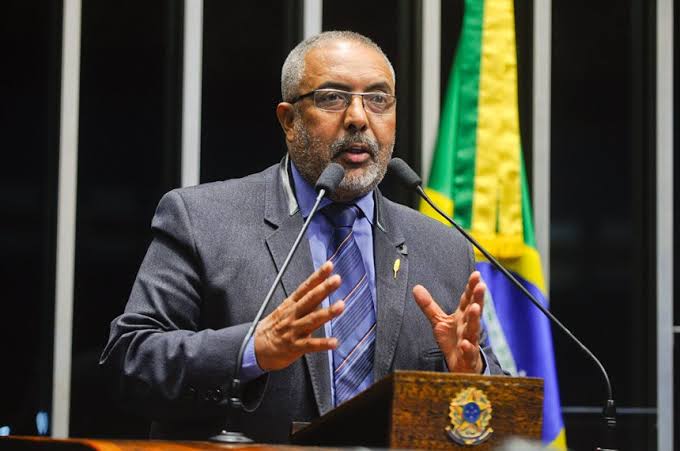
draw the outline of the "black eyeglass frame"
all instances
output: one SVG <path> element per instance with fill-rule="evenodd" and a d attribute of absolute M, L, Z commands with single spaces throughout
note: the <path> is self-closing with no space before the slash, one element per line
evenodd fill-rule
<path fill-rule="evenodd" d="M 393 108 L 396 104 L 397 99 L 394 95 L 384 92 L 379 91 L 365 92 L 353 92 L 329 88 L 319 88 L 321 89 L 316 89 L 301 95 L 294 97 L 289 103 L 293 104 L 307 97 L 314 96 L 317 92 L 328 93 L 335 92 L 350 96 L 350 100 L 346 104 L 344 108 L 340 110 L 333 110 L 320 107 L 316 104 L 316 98 L 314 103 L 316 107 L 324 111 L 335 112 L 339 112 L 346 111 L 351 103 L 351 99 L 354 96 L 360 96 L 362 99 L 362 105 L 365 110 L 375 114 L 387 114 L 391 113 Z M 379 94 L 387 97 L 393 99 L 393 103 L 389 106 L 387 110 L 383 112 L 377 112 L 367 107 L 366 109 L 365 96 L 375 95 Z"/>

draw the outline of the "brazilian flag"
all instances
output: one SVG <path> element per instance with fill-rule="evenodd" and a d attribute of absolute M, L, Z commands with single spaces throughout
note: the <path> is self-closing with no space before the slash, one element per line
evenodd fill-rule
<path fill-rule="evenodd" d="M 517 95 L 517 68 L 513 0 L 466 0 L 461 35 L 451 73 L 441 117 L 438 138 L 426 191 L 438 204 L 506 266 L 537 299 L 547 305 L 545 285 L 534 236 L 531 208 L 521 149 Z M 544 378 L 543 441 L 559 449 L 566 449 L 566 439 L 561 412 L 550 326 L 547 318 L 479 254 L 477 267 L 488 287 L 483 318 L 494 350 L 505 369 L 516 375 Z M 438 220 L 438 215 L 424 202 L 420 210 Z"/>

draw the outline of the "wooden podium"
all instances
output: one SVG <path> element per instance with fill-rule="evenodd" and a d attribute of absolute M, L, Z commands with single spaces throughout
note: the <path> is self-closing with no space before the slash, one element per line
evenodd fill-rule
<path fill-rule="evenodd" d="M 166 450 L 187 451 L 228 449 L 232 451 L 243 450 L 305 451 L 301 445 L 326 446 L 354 446 L 384 448 L 439 449 L 463 449 L 492 450 L 511 435 L 539 440 L 542 424 L 543 380 L 534 378 L 498 377 L 444 373 L 397 371 L 374 385 L 361 394 L 292 434 L 291 439 L 294 445 L 271 445 L 255 444 L 233 445 L 195 441 L 115 440 L 89 439 L 52 439 L 41 437 L 0 437 L 0 450 L 43 450 L 151 451 Z M 473 432 L 486 439 L 477 445 L 458 445 L 450 436 L 468 438 Z"/>
<path fill-rule="evenodd" d="M 294 432 L 291 436 L 293 444 L 323 446 L 350 446 L 429 449 L 493 449 L 512 435 L 539 440 L 542 426 L 543 380 L 535 378 L 505 377 L 411 371 L 397 371 L 371 387 L 363 393 Z M 462 440 L 471 438 L 472 442 L 482 439 L 481 443 L 466 445 Z"/>

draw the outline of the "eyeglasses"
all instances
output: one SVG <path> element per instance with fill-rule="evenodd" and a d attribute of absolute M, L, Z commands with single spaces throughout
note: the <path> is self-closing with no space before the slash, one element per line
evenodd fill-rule
<path fill-rule="evenodd" d="M 396 97 L 387 93 L 379 92 L 368 92 L 364 93 L 350 92 L 332 89 L 316 89 L 316 90 L 300 95 L 292 99 L 290 103 L 295 103 L 306 97 L 313 96 L 314 103 L 316 107 L 322 110 L 333 112 L 342 112 L 346 110 L 351 103 L 354 96 L 361 96 L 364 108 L 368 111 L 377 114 L 385 114 L 390 113 L 396 102 Z"/>

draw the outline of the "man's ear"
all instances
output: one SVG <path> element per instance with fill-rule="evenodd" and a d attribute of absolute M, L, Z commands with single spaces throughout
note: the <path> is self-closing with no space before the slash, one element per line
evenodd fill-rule
<path fill-rule="evenodd" d="M 276 111 L 276 115 L 279 122 L 284 132 L 287 142 L 293 142 L 295 137 L 294 125 L 295 115 L 294 106 L 291 104 L 286 102 L 282 102 L 277 105 Z"/>

